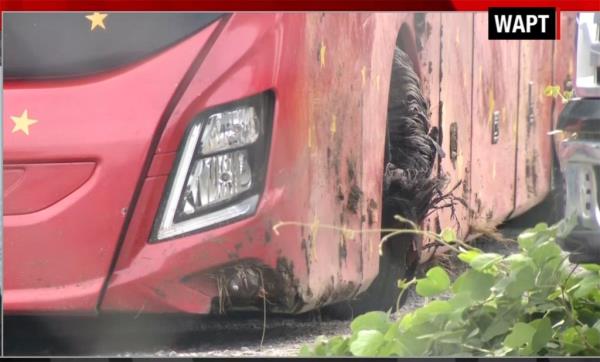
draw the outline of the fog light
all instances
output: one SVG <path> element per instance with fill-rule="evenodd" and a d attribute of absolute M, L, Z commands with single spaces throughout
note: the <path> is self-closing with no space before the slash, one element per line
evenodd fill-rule
<path fill-rule="evenodd" d="M 226 200 L 249 189 L 252 185 L 252 173 L 250 167 L 246 150 L 242 150 L 220 155 L 206 157 L 196 161 L 188 178 L 185 189 L 181 207 L 184 214 L 188 215 L 196 213 L 203 207 Z"/>
<path fill-rule="evenodd" d="M 197 231 L 253 214 L 258 204 L 259 197 L 264 181 L 269 138 L 267 123 L 271 122 L 273 102 L 272 93 L 269 92 L 206 112 L 195 119 L 189 127 L 179 152 L 177 160 L 155 226 L 152 241 L 161 240 L 190 232 Z"/>

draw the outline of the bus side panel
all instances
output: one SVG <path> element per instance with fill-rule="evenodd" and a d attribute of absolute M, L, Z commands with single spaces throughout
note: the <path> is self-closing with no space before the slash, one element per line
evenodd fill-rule
<path fill-rule="evenodd" d="M 575 49 L 577 25 L 575 12 L 562 12 L 560 22 L 560 40 L 555 41 L 554 51 L 553 84 L 561 86 L 561 91 L 566 90 L 572 90 L 574 85 L 573 80 L 575 68 Z M 558 98 L 554 100 L 553 109 L 553 126 L 556 126 L 560 113 L 564 107 L 564 103 Z M 554 137 L 554 145 L 557 146 L 558 137 Z"/>
<path fill-rule="evenodd" d="M 443 135 L 442 147 L 445 155 L 441 163 L 441 171 L 448 179 L 448 186 L 449 190 L 459 185 L 454 191 L 454 195 L 466 203 L 456 202 L 454 207 L 444 209 L 439 212 L 439 222 L 442 227 L 450 227 L 455 229 L 460 238 L 466 236 L 469 228 L 469 197 L 471 166 L 472 94 L 473 36 L 473 14 L 463 14 L 443 13 L 442 18 L 443 31 L 442 36 L 441 79 L 440 95 L 441 102 L 439 111 Z"/>
<path fill-rule="evenodd" d="M 488 14 L 478 12 L 475 16 L 474 33 L 474 61 L 472 143 L 471 206 L 473 213 L 471 223 L 474 229 L 488 229 L 503 221 L 512 211 L 514 206 L 516 153 L 517 111 L 519 42 L 514 40 L 502 40 L 488 41 Z M 493 137 L 493 128 L 497 129 L 495 141 Z"/>
<path fill-rule="evenodd" d="M 420 75 L 422 91 L 430 106 L 429 120 L 431 129 L 435 127 L 439 128 L 440 104 L 440 58 L 441 50 L 440 46 L 441 36 L 441 13 L 415 13 L 413 18 L 415 34 L 415 45 L 417 52 L 418 63 L 414 66 Z M 434 212 L 424 220 L 423 228 L 433 232 L 439 232 L 439 223 L 437 219 L 437 213 Z M 424 240 L 421 246 L 421 260 L 425 259 L 429 257 L 434 249 L 425 247 L 432 240 Z M 432 170 L 432 177 L 439 176 L 439 164 L 437 158 Z"/>
<path fill-rule="evenodd" d="M 511 217 L 520 215 L 543 200 L 549 192 L 552 167 L 552 152 L 551 139 L 548 133 L 552 128 L 552 100 L 544 95 L 544 87 L 552 83 L 552 63 L 553 41 L 529 40 L 521 41 L 518 119 L 518 127 L 517 136 L 518 142 L 517 175 L 515 209 Z"/>

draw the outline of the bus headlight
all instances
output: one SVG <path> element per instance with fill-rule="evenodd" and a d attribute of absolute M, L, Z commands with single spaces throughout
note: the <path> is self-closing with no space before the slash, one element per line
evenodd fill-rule
<path fill-rule="evenodd" d="M 266 170 L 273 109 L 273 94 L 268 92 L 259 95 L 210 110 L 201 114 L 192 121 L 185 135 L 156 220 L 152 241 L 158 241 L 220 225 L 252 215 L 255 211 L 262 191 Z"/>

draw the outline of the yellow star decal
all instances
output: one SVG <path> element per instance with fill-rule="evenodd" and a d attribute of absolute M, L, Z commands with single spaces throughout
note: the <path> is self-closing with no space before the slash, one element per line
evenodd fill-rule
<path fill-rule="evenodd" d="M 15 124 L 14 128 L 12 129 L 12 133 L 14 133 L 18 131 L 21 131 L 27 135 L 29 135 L 29 126 L 34 124 L 38 122 L 37 120 L 31 119 L 28 116 L 28 110 L 24 110 L 20 117 L 15 116 L 11 116 L 11 118 Z"/>
<path fill-rule="evenodd" d="M 91 29 L 89 30 L 93 31 L 96 27 L 99 27 L 103 29 L 106 29 L 104 22 L 105 18 L 109 15 L 107 14 L 96 12 L 95 12 L 91 15 L 87 15 L 86 17 L 91 23 Z"/>

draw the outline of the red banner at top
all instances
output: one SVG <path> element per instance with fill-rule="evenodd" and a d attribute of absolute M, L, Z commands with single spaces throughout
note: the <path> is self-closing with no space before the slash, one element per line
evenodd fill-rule
<path fill-rule="evenodd" d="M 194 0 L 173 0 L 169 1 L 147 0 L 132 0 L 126 1 L 110 0 L 0 0 L 0 9 L 4 11 L 49 10 L 111 10 L 118 11 L 122 10 L 173 11 L 274 11 L 410 11 L 422 10 L 427 11 L 486 11 L 490 7 L 555 7 L 562 11 L 595 11 L 600 10 L 600 0 L 532 0 L 526 1 L 520 0 L 409 0 L 401 1 L 379 0 L 271 0 L 214 0 L 210 1 Z"/>
<path fill-rule="evenodd" d="M 127 1 L 115 0 L 0 0 L 0 11 L 95 11 L 99 10 L 110 11 L 487 11 L 489 7 L 554 7 L 559 11 L 600 11 L 600 0 L 531 0 L 527 1 L 519 0 L 406 0 L 402 1 L 380 0 L 244 0 L 173 0 L 169 1 L 153 0 L 131 0 Z"/>

